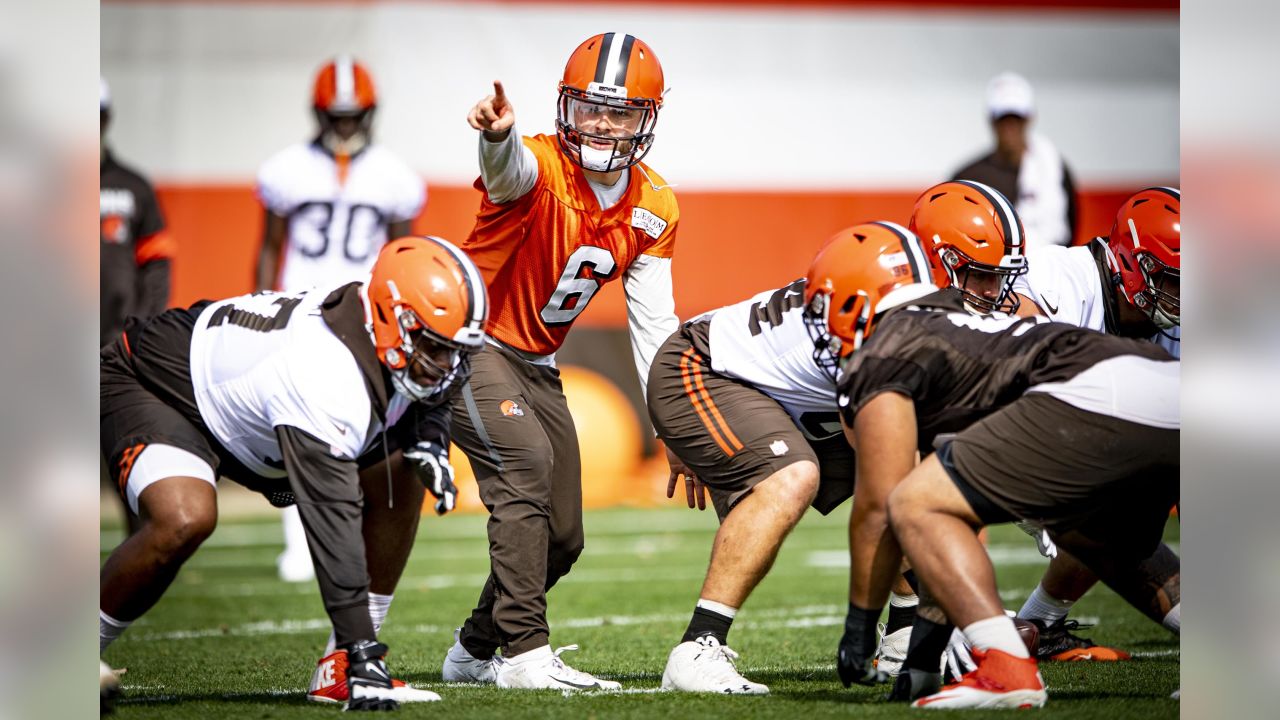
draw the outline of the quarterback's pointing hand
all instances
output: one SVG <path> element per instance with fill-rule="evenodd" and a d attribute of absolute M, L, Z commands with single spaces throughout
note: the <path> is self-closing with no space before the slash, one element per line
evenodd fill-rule
<path fill-rule="evenodd" d="M 513 126 L 515 121 L 514 110 L 506 96 L 501 81 L 494 80 L 494 93 L 480 100 L 471 110 L 468 115 L 468 122 L 472 128 L 483 131 L 488 141 L 498 142 L 506 138 L 507 134 Z"/>

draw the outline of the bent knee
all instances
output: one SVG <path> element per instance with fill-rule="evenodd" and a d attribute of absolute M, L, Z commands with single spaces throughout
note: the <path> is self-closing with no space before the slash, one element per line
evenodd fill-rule
<path fill-rule="evenodd" d="M 150 523 L 155 545 L 159 551 L 168 556 L 188 557 L 206 540 L 216 527 L 216 513 L 180 510 L 162 517 L 153 519 Z"/>
<path fill-rule="evenodd" d="M 820 480 L 819 467 L 811 461 L 803 460 L 791 464 L 776 473 L 765 481 L 773 487 L 775 492 L 781 493 L 789 500 L 797 505 L 806 506 L 812 502 L 816 496 Z"/>

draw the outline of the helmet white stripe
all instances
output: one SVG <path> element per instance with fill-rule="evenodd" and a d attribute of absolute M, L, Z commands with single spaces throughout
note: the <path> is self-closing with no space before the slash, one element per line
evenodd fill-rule
<path fill-rule="evenodd" d="M 342 55 L 335 60 L 335 105 L 339 107 L 353 106 L 356 102 L 355 89 L 355 77 L 352 57 L 348 55 Z"/>
<path fill-rule="evenodd" d="M 1154 189 L 1166 192 L 1171 195 L 1176 199 L 1180 200 L 1180 189 L 1172 187 L 1164 186 L 1159 186 Z"/>
<path fill-rule="evenodd" d="M 980 192 L 992 202 L 1003 225 L 1008 229 L 1007 236 L 1010 257 L 1020 257 L 1024 251 L 1024 244 L 1020 225 L 1017 214 L 1004 195 L 986 184 L 974 181 L 960 180 L 959 183 L 972 187 Z"/>
<path fill-rule="evenodd" d="M 427 235 L 426 239 L 437 242 L 452 255 L 462 269 L 467 282 L 471 289 L 470 295 L 474 300 L 470 315 L 467 321 L 469 325 L 482 326 L 487 310 L 487 296 L 483 279 L 477 267 L 467 254 L 451 243 L 441 238 Z"/>
<path fill-rule="evenodd" d="M 602 82 L 609 85 L 620 85 L 624 83 L 614 82 L 624 58 L 620 57 L 624 46 L 630 46 L 626 43 L 627 33 L 615 32 L 606 35 L 610 40 L 608 47 L 601 50 L 607 50 L 607 57 Z"/>
<path fill-rule="evenodd" d="M 877 221 L 877 224 L 884 226 L 895 232 L 900 238 L 902 246 L 907 253 L 914 273 L 918 277 L 914 278 L 916 282 L 931 282 L 930 266 L 927 261 L 922 244 L 916 235 L 908 229 L 896 223 L 888 221 Z"/>

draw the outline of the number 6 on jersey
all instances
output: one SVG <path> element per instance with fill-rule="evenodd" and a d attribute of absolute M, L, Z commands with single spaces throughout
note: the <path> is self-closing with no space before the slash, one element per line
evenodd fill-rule
<path fill-rule="evenodd" d="M 605 280 L 612 277 L 616 269 L 616 263 L 609 251 L 603 248 L 592 246 L 580 246 L 570 256 L 548 303 L 539 314 L 545 325 L 552 326 L 569 324 L 583 311 Z M 583 267 L 591 267 L 591 277 L 582 277 Z"/>

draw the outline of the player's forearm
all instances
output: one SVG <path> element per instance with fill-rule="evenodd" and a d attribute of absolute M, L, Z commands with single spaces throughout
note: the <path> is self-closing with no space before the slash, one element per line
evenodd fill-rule
<path fill-rule="evenodd" d="M 479 144 L 479 156 L 481 177 L 491 202 L 501 204 L 514 201 L 530 191 L 536 182 L 538 174 L 537 160 L 524 144 L 513 126 L 502 140 L 492 141 L 485 132 L 480 133 Z"/>
<path fill-rule="evenodd" d="M 902 552 L 895 537 L 889 527 L 886 502 L 873 502 L 863 493 L 858 493 L 851 516 L 849 533 L 851 569 L 849 601 L 861 608 L 880 609 L 887 601 L 892 584 L 901 564 Z"/>

